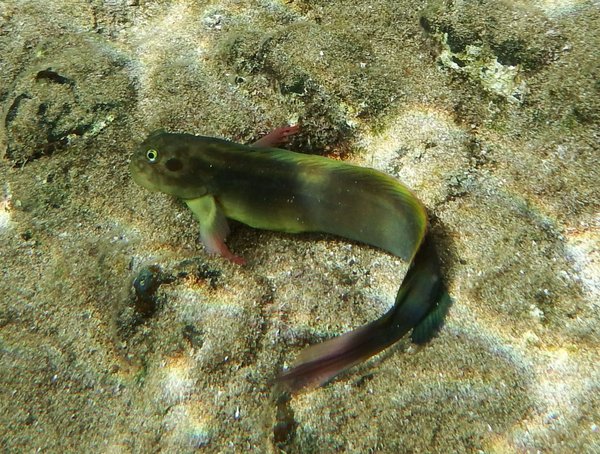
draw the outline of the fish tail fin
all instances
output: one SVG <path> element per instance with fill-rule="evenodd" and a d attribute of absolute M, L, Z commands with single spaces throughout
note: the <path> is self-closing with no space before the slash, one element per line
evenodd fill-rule
<path fill-rule="evenodd" d="M 312 345 L 303 350 L 298 357 L 293 367 L 285 371 L 279 376 L 278 380 L 284 387 L 293 392 L 305 387 L 317 387 L 326 383 L 343 371 L 369 358 L 384 349 L 394 341 L 388 342 L 386 331 L 387 320 L 383 320 L 385 316 L 376 321 L 318 344 Z"/>
<path fill-rule="evenodd" d="M 304 387 L 321 386 L 343 371 L 359 363 L 380 352 L 397 341 L 414 327 L 413 342 L 424 343 L 436 334 L 442 325 L 451 301 L 443 283 L 436 251 L 430 240 L 426 238 L 405 278 L 399 290 L 394 306 L 380 318 L 357 329 L 307 348 L 300 354 L 294 366 L 280 375 L 279 382 L 292 392 Z"/>

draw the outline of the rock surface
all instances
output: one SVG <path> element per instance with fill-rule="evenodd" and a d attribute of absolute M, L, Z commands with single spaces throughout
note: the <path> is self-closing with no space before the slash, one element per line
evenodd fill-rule
<path fill-rule="evenodd" d="M 350 1 L 164 2 L 117 0 L 101 2 L 8 0 L 0 4 L 0 341 L 0 447 L 7 452 L 192 452 L 200 448 L 209 452 L 593 452 L 600 450 L 600 183 L 600 6 L 597 1 Z M 392 302 L 407 265 L 372 248 L 321 235 L 294 236 L 234 226 L 229 246 L 249 262 L 242 268 L 205 254 L 197 238 L 197 226 L 185 206 L 162 194 L 149 194 L 132 182 L 126 163 L 135 145 L 156 128 L 253 141 L 272 127 L 298 121 L 303 130 L 288 146 L 300 151 L 337 157 L 392 174 L 413 188 L 430 210 L 454 303 L 440 336 L 418 350 L 406 340 L 322 388 L 286 398 L 271 393 L 273 377 L 305 346 L 377 318 Z"/>

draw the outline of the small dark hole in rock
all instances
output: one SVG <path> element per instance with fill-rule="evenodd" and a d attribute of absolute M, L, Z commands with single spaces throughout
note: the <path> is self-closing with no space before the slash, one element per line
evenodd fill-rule
<path fill-rule="evenodd" d="M 47 80 L 51 82 L 61 84 L 74 85 L 73 81 L 61 75 L 54 71 L 49 68 L 39 71 L 36 75 L 35 80 L 38 81 L 43 80 Z"/>

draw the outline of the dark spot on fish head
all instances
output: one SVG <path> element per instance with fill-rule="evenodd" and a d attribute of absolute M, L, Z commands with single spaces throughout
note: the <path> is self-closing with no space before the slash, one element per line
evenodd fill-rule
<path fill-rule="evenodd" d="M 181 160 L 177 158 L 169 158 L 165 163 L 165 167 L 170 171 L 175 172 L 179 171 L 183 168 L 183 164 Z"/>

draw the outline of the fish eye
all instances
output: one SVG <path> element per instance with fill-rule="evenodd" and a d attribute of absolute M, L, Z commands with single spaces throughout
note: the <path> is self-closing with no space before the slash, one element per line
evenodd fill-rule
<path fill-rule="evenodd" d="M 149 149 L 148 151 L 147 149 L 146 156 L 147 160 L 152 163 L 156 162 L 156 161 L 158 157 L 158 151 L 154 149 Z"/>

